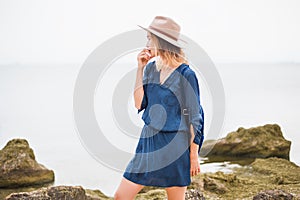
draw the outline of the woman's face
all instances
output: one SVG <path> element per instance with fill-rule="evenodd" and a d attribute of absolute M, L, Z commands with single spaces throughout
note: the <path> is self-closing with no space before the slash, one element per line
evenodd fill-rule
<path fill-rule="evenodd" d="M 148 40 L 146 46 L 150 51 L 152 57 L 156 56 L 156 49 L 153 39 L 153 37 L 150 32 L 147 32 L 147 38 Z"/>

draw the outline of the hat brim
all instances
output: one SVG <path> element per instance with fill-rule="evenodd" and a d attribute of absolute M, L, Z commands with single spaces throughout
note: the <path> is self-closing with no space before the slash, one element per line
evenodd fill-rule
<path fill-rule="evenodd" d="M 180 48 L 184 48 L 186 46 L 186 42 L 185 41 L 181 39 L 175 40 L 163 34 L 152 29 L 146 28 L 139 25 L 137 25 L 141 28 L 152 33 L 157 36 L 163 39 L 164 40 L 165 40 L 173 45 L 178 47 Z"/>

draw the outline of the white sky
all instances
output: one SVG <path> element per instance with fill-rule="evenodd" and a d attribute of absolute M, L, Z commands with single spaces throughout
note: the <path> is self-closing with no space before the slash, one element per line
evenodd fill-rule
<path fill-rule="evenodd" d="M 156 15 L 163 15 L 171 17 L 181 25 L 183 34 L 189 37 L 201 45 L 211 58 L 216 62 L 300 62 L 300 0 L 200 0 L 170 1 L 162 0 L 142 1 L 134 0 L 130 1 L 118 0 L 103 1 L 97 0 L 4 0 L 0 0 L 0 63 L 54 62 L 61 63 L 82 63 L 93 50 L 103 42 L 112 36 L 137 28 L 137 24 L 148 26 Z"/>

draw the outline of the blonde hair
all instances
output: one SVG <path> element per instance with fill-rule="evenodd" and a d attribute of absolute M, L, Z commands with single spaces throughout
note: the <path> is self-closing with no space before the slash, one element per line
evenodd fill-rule
<path fill-rule="evenodd" d="M 162 69 L 163 67 L 173 65 L 178 66 L 182 63 L 184 63 L 188 64 L 188 62 L 185 57 L 185 55 L 182 49 L 162 39 L 151 33 L 150 34 L 154 43 L 154 45 L 156 49 L 155 53 L 156 55 L 154 56 L 159 56 L 159 58 L 156 62 L 156 66 L 158 71 Z"/>

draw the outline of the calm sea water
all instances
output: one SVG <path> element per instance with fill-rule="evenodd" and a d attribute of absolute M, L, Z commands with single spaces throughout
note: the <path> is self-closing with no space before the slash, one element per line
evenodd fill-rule
<path fill-rule="evenodd" d="M 81 185 L 86 188 L 99 189 L 108 195 L 112 195 L 122 177 L 121 173 L 110 169 L 99 163 L 90 156 L 82 145 L 78 136 L 73 118 L 73 95 L 74 85 L 80 68 L 79 64 L 54 65 L 7 65 L 0 66 L 0 149 L 12 138 L 24 138 L 28 140 L 35 153 L 38 162 L 55 171 L 56 179 L 55 184 Z M 237 64 L 216 64 L 224 86 L 226 97 L 226 117 L 220 137 L 240 127 L 248 128 L 274 122 L 281 126 L 285 138 L 292 141 L 290 157 L 292 161 L 300 165 L 300 145 L 299 126 L 300 110 L 298 105 L 300 101 L 300 64 L 274 64 L 241 63 Z M 221 170 L 221 163 L 202 164 L 202 172 Z M 203 104 L 208 98 L 204 87 L 202 92 L 204 97 Z M 206 106 L 209 114 L 209 102 Z M 136 110 L 132 109 L 133 116 Z M 133 150 L 134 146 L 128 148 Z"/>

